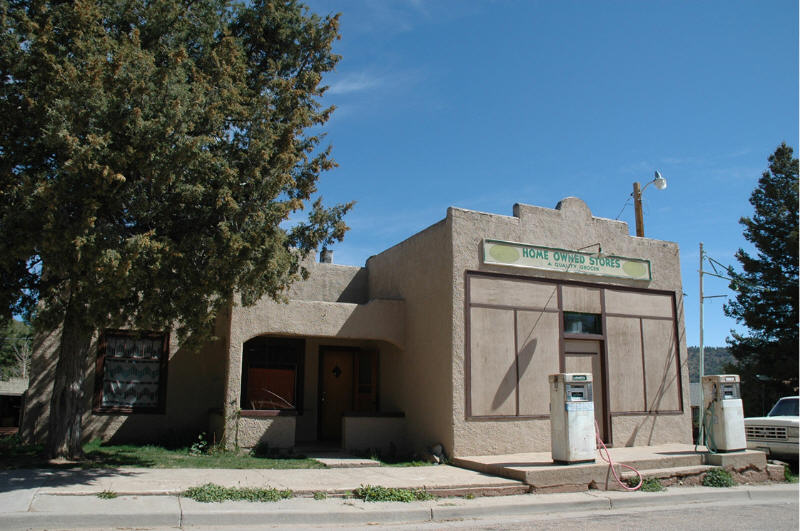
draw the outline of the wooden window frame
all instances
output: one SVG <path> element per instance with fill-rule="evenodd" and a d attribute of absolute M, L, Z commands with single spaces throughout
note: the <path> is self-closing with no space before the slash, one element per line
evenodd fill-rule
<path fill-rule="evenodd" d="M 471 388 L 472 369 L 471 364 L 471 330 L 470 309 L 476 307 L 504 309 L 516 311 L 526 311 L 559 312 L 560 339 L 559 371 L 564 372 L 564 340 L 575 339 L 584 340 L 589 339 L 603 341 L 601 354 L 605 386 L 610 380 L 607 346 L 607 317 L 630 317 L 640 319 L 668 320 L 672 322 L 675 341 L 675 365 L 678 400 L 679 408 L 674 410 L 611 411 L 607 391 L 603 397 L 608 425 L 605 436 L 611 441 L 611 417 L 621 416 L 682 415 L 685 411 L 683 392 L 684 383 L 680 369 L 681 359 L 678 312 L 676 293 L 672 291 L 650 289 L 612 284 L 602 284 L 582 281 L 517 275 L 484 271 L 464 270 L 464 310 L 465 332 L 464 341 L 465 369 L 464 373 L 465 385 L 465 420 L 471 422 L 480 421 L 548 419 L 550 415 L 521 416 L 513 415 L 474 415 L 472 411 Z M 557 287 L 557 308 L 527 307 L 500 304 L 472 303 L 470 299 L 470 279 L 478 277 L 500 279 L 525 280 L 540 283 L 548 283 Z M 602 334 L 568 333 L 564 331 L 562 292 L 562 286 L 574 286 L 601 289 L 601 320 Z M 606 311 L 604 291 L 610 290 L 662 295 L 671 297 L 672 315 L 669 317 L 658 317 L 635 314 L 620 314 Z M 646 376 L 643 370 L 642 381 L 646 387 Z"/>
<path fill-rule="evenodd" d="M 246 417 L 281 416 L 294 416 L 303 414 L 305 350 L 305 338 L 298 338 L 278 336 L 258 336 L 249 340 L 243 344 L 239 407 L 241 415 Z M 297 357 L 295 362 L 279 362 L 273 363 L 265 362 L 264 368 L 285 369 L 290 368 L 294 370 L 295 374 L 294 390 L 295 396 L 295 408 L 254 409 L 247 407 L 247 393 L 248 371 L 251 367 L 249 360 L 250 354 L 245 351 L 244 347 L 249 341 L 259 340 L 264 342 L 264 354 L 267 354 L 270 342 L 281 343 L 297 342 L 296 353 Z"/>
<path fill-rule="evenodd" d="M 169 347 L 170 332 L 166 331 L 145 331 L 114 329 L 107 329 L 102 332 L 98 344 L 97 356 L 95 366 L 95 385 L 93 403 L 93 413 L 98 414 L 164 414 L 166 407 L 166 395 L 168 371 Z M 112 337 L 121 337 L 162 339 L 159 369 L 158 404 L 154 406 L 106 406 L 102 405 L 103 395 L 103 387 L 108 339 Z"/>

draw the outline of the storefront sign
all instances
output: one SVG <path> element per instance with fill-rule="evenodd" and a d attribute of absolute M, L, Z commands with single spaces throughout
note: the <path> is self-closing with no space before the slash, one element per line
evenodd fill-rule
<path fill-rule="evenodd" d="M 641 280 L 651 280 L 651 266 L 648 260 L 637 259 L 566 250 L 552 247 L 543 247 L 488 239 L 483 241 L 483 262 L 487 264 L 494 264 L 582 274 L 603 276 Z"/>

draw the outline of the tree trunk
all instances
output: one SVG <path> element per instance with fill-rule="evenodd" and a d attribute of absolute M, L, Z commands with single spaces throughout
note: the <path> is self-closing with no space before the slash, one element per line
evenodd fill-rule
<path fill-rule="evenodd" d="M 83 321 L 79 305 L 74 304 L 74 299 L 68 304 L 64 320 L 50 408 L 47 450 L 48 457 L 75 459 L 82 457 L 83 453 L 81 445 L 84 386 L 87 364 L 93 329 Z"/>

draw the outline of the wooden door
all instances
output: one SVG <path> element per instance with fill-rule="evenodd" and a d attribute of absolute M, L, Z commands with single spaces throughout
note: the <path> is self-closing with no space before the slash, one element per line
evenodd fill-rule
<path fill-rule="evenodd" d="M 354 364 L 354 352 L 350 350 L 334 349 L 325 349 L 321 351 L 320 372 L 320 405 L 319 410 L 320 418 L 319 425 L 320 431 L 318 439 L 323 440 L 341 440 L 341 434 L 342 416 L 353 408 Z"/>
<path fill-rule="evenodd" d="M 601 439 L 606 443 L 606 417 L 604 403 L 605 390 L 603 374 L 602 350 L 600 341 L 580 340 L 566 340 L 565 345 L 565 373 L 592 373 L 592 388 L 595 418 Z"/>

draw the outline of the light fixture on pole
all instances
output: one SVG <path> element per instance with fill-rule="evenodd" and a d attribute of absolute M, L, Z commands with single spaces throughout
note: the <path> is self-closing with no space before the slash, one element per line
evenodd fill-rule
<path fill-rule="evenodd" d="M 667 182 L 660 173 L 659 171 L 655 171 L 654 178 L 653 180 L 649 182 L 642 188 L 639 182 L 633 182 L 633 193 L 635 210 L 636 230 L 636 237 L 644 237 L 644 233 L 642 207 L 642 195 L 644 191 L 650 184 L 654 184 L 658 190 L 664 190 L 667 186 Z"/>

